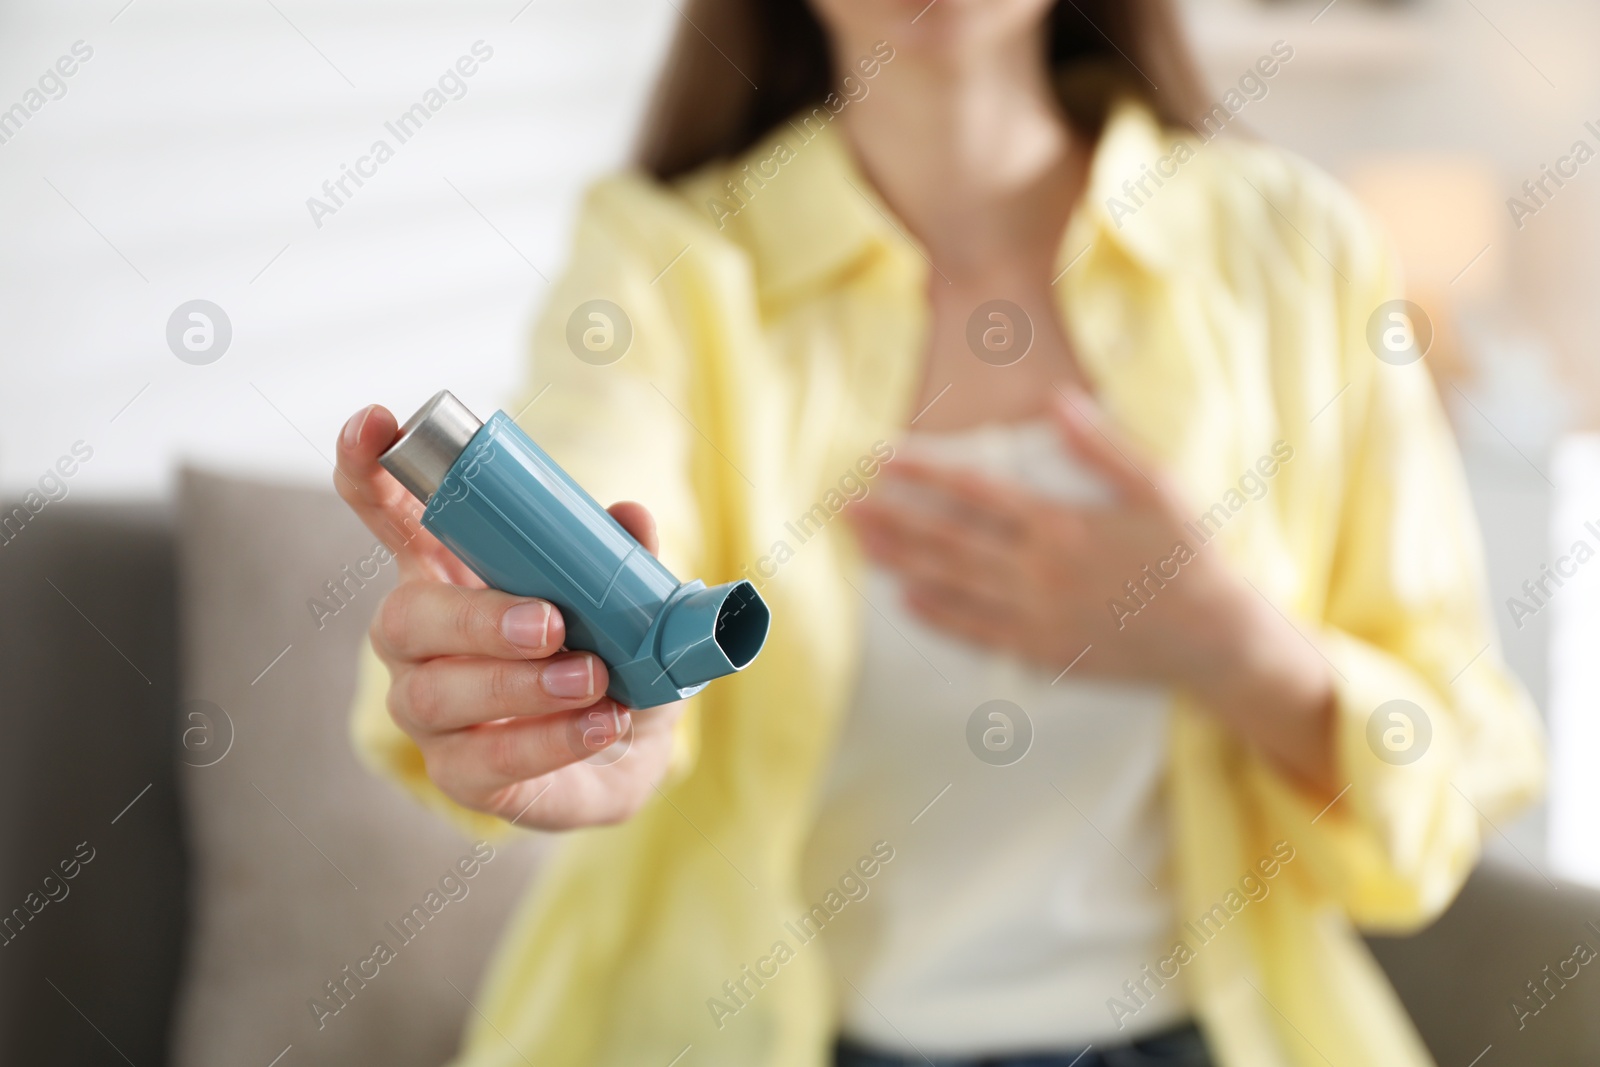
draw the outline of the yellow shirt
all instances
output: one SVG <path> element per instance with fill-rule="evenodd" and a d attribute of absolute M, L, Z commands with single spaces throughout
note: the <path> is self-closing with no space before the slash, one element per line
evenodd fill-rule
<path fill-rule="evenodd" d="M 1409 1067 L 1431 1061 L 1356 930 L 1413 931 L 1447 907 L 1478 856 L 1482 819 L 1499 821 L 1536 794 L 1544 768 L 1536 715 L 1502 666 L 1485 607 L 1480 551 L 1459 464 L 1426 367 L 1382 363 L 1367 345 L 1368 317 L 1399 291 L 1385 244 L 1332 180 L 1286 154 L 1254 143 L 1199 141 L 1159 129 L 1144 108 L 1125 102 L 1112 113 L 1092 164 L 1089 188 L 1062 241 L 1054 288 L 1079 361 L 1112 419 L 1175 475 L 1239 571 L 1300 624 L 1337 673 L 1337 760 L 1347 792 L 1323 812 L 1207 712 L 1179 697 L 1173 709 L 1169 790 L 1179 911 L 1189 952 L 1151 965 L 1180 975 L 1223 1067 Z M 907 426 L 927 340 L 929 263 L 861 177 L 836 131 L 787 125 L 744 157 L 666 187 L 633 173 L 598 182 L 586 199 L 570 264 L 539 325 L 523 425 L 600 500 L 639 499 L 657 515 L 666 563 L 682 578 L 757 580 L 773 612 L 772 636 L 757 663 L 693 698 L 663 793 L 627 824 L 569 834 L 512 924 L 470 1017 L 461 1066 L 715 1064 L 743 1067 L 818 1067 L 828 1061 L 837 1012 L 824 939 L 802 945 L 784 926 L 812 906 L 799 893 L 799 860 L 856 667 L 861 559 L 842 522 L 813 518 L 824 532 L 800 540 L 787 523 L 838 508 L 840 479 Z M 365 757 L 478 834 L 499 823 L 457 809 L 428 782 L 417 750 L 385 714 L 385 673 L 367 655 L 353 733 Z M 624 308 L 634 333 L 624 358 L 604 367 L 576 358 L 566 339 L 573 309 L 595 298 Z M 1385 760 L 1379 706 L 1396 699 L 1423 708 L 1432 739 L 1414 763 Z M 1241 479 L 1281 441 L 1293 450 L 1259 501 L 1240 493 Z M 1169 177 L 1132 197 L 1122 184 L 1162 160 Z M 863 827 L 863 854 L 910 831 L 902 826 Z"/>

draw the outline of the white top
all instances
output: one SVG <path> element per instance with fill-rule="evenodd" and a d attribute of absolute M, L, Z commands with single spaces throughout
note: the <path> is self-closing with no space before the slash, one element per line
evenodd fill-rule
<path fill-rule="evenodd" d="M 824 791 L 805 865 L 806 906 L 819 902 L 879 839 L 895 850 L 867 884 L 868 893 L 833 915 L 822 937 L 838 979 L 843 1032 L 863 1044 L 911 1056 L 1004 1054 L 1128 1040 L 1169 1027 L 1190 1014 L 1180 980 L 1167 983 L 1119 1030 L 1106 1003 L 1114 995 L 1131 1005 L 1122 985 L 1170 953 L 1176 926 L 1164 799 L 1169 697 L 1160 685 L 1104 682 L 1074 671 L 1057 676 L 1081 650 L 1063 649 L 1061 664 L 1037 668 L 936 631 L 908 613 L 893 575 L 873 567 L 866 575 L 862 671 Z M 900 451 L 981 469 L 1080 504 L 1106 500 L 1105 490 L 1066 453 L 1054 426 L 1042 420 L 944 434 L 913 434 Z M 880 480 L 869 491 L 890 491 Z"/>

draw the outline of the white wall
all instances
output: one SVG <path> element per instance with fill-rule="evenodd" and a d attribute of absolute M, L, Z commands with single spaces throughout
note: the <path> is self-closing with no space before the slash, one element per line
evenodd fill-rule
<path fill-rule="evenodd" d="M 1554 469 L 1559 495 L 1546 560 L 1554 565 L 1571 556 L 1561 569 L 1578 571 L 1553 593 L 1540 613 L 1552 616 L 1556 636 L 1553 645 L 1550 721 L 1557 742 L 1551 750 L 1551 861 L 1556 873 L 1600 885 L 1600 732 L 1600 574 L 1600 555 L 1580 565 L 1575 547 L 1582 542 L 1592 553 L 1600 549 L 1600 435 L 1572 439 L 1558 454 Z"/>
<path fill-rule="evenodd" d="M 404 415 L 439 387 L 451 387 L 476 409 L 493 410 L 518 377 L 530 314 L 561 265 L 574 196 L 586 179 L 621 160 L 675 13 L 669 5 L 645 0 L 535 0 L 472 0 L 398 3 L 360 0 L 146 0 L 61 4 L 36 1 L 0 4 L 0 110 L 9 106 L 79 39 L 94 54 L 0 151 L 0 199 L 7 217 L 0 249 L 0 494 L 15 495 L 82 438 L 95 455 L 69 482 L 77 496 L 162 494 L 180 459 L 322 483 L 329 469 L 301 432 L 326 455 L 343 419 L 366 402 L 383 401 Z M 305 200 L 364 152 L 384 128 L 480 38 L 495 52 L 452 100 L 319 230 Z M 232 321 L 234 340 L 219 362 L 199 367 L 178 361 L 165 343 L 166 320 L 179 304 L 197 297 L 220 304 Z"/>

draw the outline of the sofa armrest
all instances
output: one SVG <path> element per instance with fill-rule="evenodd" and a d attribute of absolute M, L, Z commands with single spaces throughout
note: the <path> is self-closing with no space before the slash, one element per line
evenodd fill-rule
<path fill-rule="evenodd" d="M 1414 937 L 1368 939 L 1439 1064 L 1466 1066 L 1493 1044 L 1494 1053 L 1483 1062 L 1589 1067 L 1600 1062 L 1600 956 L 1584 966 L 1573 959 L 1578 944 L 1600 955 L 1600 891 L 1567 883 L 1557 886 L 1532 870 L 1486 860 L 1472 876 L 1452 907 L 1437 923 Z M 1542 1001 L 1529 992 L 1528 982 L 1538 985 Z"/>

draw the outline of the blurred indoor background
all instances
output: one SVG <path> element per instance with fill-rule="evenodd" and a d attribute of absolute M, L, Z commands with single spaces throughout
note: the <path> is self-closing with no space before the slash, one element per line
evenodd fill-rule
<path fill-rule="evenodd" d="M 576 197 L 589 179 L 624 162 L 646 90 L 681 15 L 671 0 L 86 0 L 70 3 L 0 1 L 0 109 L 12 106 L 66 55 L 76 69 L 26 120 L 0 118 L 0 196 L 6 204 L 0 266 L 0 499 L 19 500 L 80 443 L 93 451 L 64 482 L 71 501 L 173 508 L 186 466 L 207 475 L 325 489 L 337 428 L 358 407 L 377 400 L 403 414 L 444 386 L 480 412 L 502 405 L 522 374 L 529 323 L 562 264 Z M 1253 133 L 1297 151 L 1346 180 L 1387 223 L 1406 262 L 1412 295 L 1433 317 L 1438 341 L 1429 357 L 1462 445 L 1487 542 L 1497 617 L 1508 658 L 1545 710 L 1552 731 L 1553 781 L 1547 805 L 1515 825 L 1485 829 L 1492 851 L 1535 876 L 1600 884 L 1600 564 L 1582 570 L 1532 616 L 1516 620 L 1506 604 L 1578 540 L 1600 541 L 1600 173 L 1598 158 L 1532 201 L 1524 188 L 1582 141 L 1600 151 L 1600 7 L 1589 0 L 1335 0 L 1331 3 L 1190 0 L 1186 6 L 1209 82 L 1220 95 L 1277 39 L 1295 54 L 1243 118 Z M 307 205 L 480 40 L 492 54 L 437 113 L 334 212 L 315 219 Z M 168 345 L 168 318 L 193 299 L 214 302 L 232 328 L 227 350 L 209 364 L 182 362 Z M 99 655 L 119 632 L 59 578 L 57 590 L 89 624 L 63 638 Z M 238 661 L 243 684 L 292 638 L 266 636 Z M 50 541 L 70 528 L 47 508 L 16 539 Z M 15 547 L 2 546 L 0 572 L 19 566 Z M 279 795 L 297 830 L 318 833 Z M 75 996 L 74 1009 L 104 1027 L 103 1017 Z M 7 885 L 37 880 L 27 870 L 7 874 Z M 1513 218 L 1509 197 L 1538 209 Z"/>

